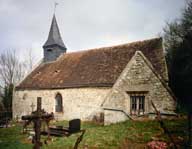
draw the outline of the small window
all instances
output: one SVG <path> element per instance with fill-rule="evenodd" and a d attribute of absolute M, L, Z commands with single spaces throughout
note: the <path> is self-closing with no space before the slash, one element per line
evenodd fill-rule
<path fill-rule="evenodd" d="M 58 92 L 55 98 L 55 112 L 63 112 L 63 106 L 62 99 L 62 95 L 59 93 Z"/>
<path fill-rule="evenodd" d="M 133 94 L 134 93 L 130 94 L 130 98 L 131 110 L 130 108 L 131 115 L 143 115 L 145 111 L 145 95 L 141 93 Z"/>
<path fill-rule="evenodd" d="M 48 52 L 52 52 L 52 49 L 47 49 Z"/>

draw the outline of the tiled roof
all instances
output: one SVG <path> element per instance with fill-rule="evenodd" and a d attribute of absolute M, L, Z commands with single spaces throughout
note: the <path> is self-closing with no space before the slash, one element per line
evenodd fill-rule
<path fill-rule="evenodd" d="M 162 38 L 155 38 L 153 39 L 126 44 L 115 46 L 88 50 L 70 53 L 66 53 L 61 56 L 55 61 L 51 63 L 47 63 L 39 65 L 35 70 L 24 79 L 16 89 L 57 89 L 66 88 L 89 87 L 111 87 L 115 82 L 131 58 L 137 50 L 140 50 L 147 58 L 152 64 L 156 72 L 165 79 L 167 78 L 167 73 L 166 68 L 165 59 L 162 46 Z"/>

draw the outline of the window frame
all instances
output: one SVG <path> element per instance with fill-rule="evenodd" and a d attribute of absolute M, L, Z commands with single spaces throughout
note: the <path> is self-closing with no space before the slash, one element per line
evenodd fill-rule
<path fill-rule="evenodd" d="M 126 92 L 129 94 L 130 100 L 130 114 L 133 115 L 139 116 L 140 115 L 144 115 L 146 111 L 146 95 L 147 91 L 143 92 L 145 91 L 141 92 Z"/>

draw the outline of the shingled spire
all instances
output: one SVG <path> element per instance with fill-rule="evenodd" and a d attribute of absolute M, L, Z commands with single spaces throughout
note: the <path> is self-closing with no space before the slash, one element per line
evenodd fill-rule
<path fill-rule="evenodd" d="M 61 54 L 65 53 L 67 49 L 61 37 L 58 25 L 56 19 L 55 15 L 54 13 L 53 17 L 50 30 L 49 33 L 48 38 L 44 45 L 43 44 L 44 54 L 44 62 L 47 62 L 56 60 Z"/>

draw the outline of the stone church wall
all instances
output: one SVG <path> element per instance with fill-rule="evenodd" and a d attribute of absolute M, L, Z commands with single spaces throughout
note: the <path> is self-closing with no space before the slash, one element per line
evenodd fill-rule
<path fill-rule="evenodd" d="M 112 89 L 107 96 L 103 105 L 104 110 L 105 108 L 105 112 L 104 118 L 105 116 L 105 124 L 108 124 L 116 122 L 123 121 L 127 119 L 129 119 L 129 116 L 125 117 L 126 114 L 130 116 L 130 93 L 132 92 L 137 93 L 144 92 L 145 94 L 145 114 L 154 113 L 154 110 L 151 104 L 151 100 L 153 101 L 157 108 L 161 113 L 172 114 L 174 113 L 175 107 L 175 102 L 172 95 L 171 94 L 166 87 L 161 81 L 161 78 L 157 76 L 158 75 L 154 73 L 152 66 L 148 60 L 146 59 L 142 53 L 138 51 L 128 64 L 114 85 Z M 121 110 L 123 111 L 121 115 L 120 116 L 119 112 Z M 118 108 L 119 111 L 117 111 Z"/>
<path fill-rule="evenodd" d="M 112 110 L 104 110 L 104 124 L 107 125 L 112 123 L 116 123 L 121 122 L 127 120 L 128 120 L 128 118 L 122 111 Z"/>
<path fill-rule="evenodd" d="M 137 51 L 126 67 L 121 74 L 112 88 L 81 88 L 71 89 L 49 90 L 20 90 L 16 91 L 14 95 L 13 106 L 13 116 L 19 118 L 23 115 L 30 114 L 32 110 L 31 103 L 36 104 L 37 97 L 42 97 L 42 107 L 48 112 L 54 112 L 55 114 L 55 118 L 59 120 L 68 120 L 76 118 L 80 118 L 81 120 L 88 121 L 95 119 L 100 116 L 104 113 L 104 120 L 105 124 L 107 124 L 119 122 L 132 118 L 130 111 L 130 95 L 132 92 L 137 93 L 141 92 L 145 94 L 145 110 L 144 114 L 149 115 L 150 113 L 154 113 L 154 109 L 152 108 L 151 101 L 153 101 L 157 108 L 161 113 L 170 114 L 174 114 L 176 103 L 174 97 L 164 81 L 162 79 L 154 70 L 152 65 L 147 59 L 141 52 Z M 55 97 L 57 93 L 61 93 L 63 100 L 63 113 L 56 113 L 55 112 Z"/>
<path fill-rule="evenodd" d="M 36 107 L 37 97 L 42 97 L 42 108 L 46 110 L 44 111 L 50 112 L 54 112 L 55 114 L 55 118 L 59 120 L 68 120 L 76 118 L 80 118 L 82 120 L 92 120 L 95 116 L 99 116 L 101 112 L 103 112 L 101 108 L 101 105 L 110 88 L 76 88 L 78 89 L 74 89 L 52 90 L 19 90 L 15 92 L 13 102 L 13 116 L 14 118 L 18 118 L 20 119 L 22 115 L 30 114 L 32 110 L 32 106 L 31 108 L 32 102 L 35 106 L 34 110 Z M 55 113 L 55 97 L 57 93 L 61 93 L 63 100 L 63 113 Z"/>

